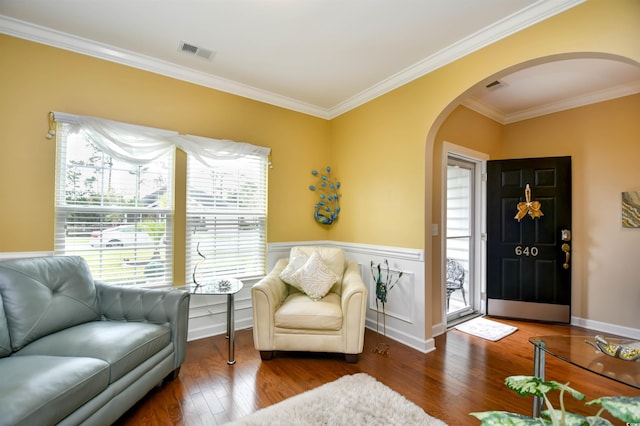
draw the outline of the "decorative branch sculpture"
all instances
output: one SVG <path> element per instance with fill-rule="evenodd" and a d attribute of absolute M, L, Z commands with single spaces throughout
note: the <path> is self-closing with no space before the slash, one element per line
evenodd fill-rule
<path fill-rule="evenodd" d="M 202 272 L 199 274 L 197 274 L 197 270 L 201 263 L 202 263 L 206 261 L 206 256 L 202 254 L 199 247 L 200 247 L 200 242 L 198 242 L 196 249 L 198 255 L 203 258 L 202 259 L 198 261 L 194 267 L 193 273 L 192 275 L 193 281 L 197 288 L 203 285 L 202 278 Z"/>
<path fill-rule="evenodd" d="M 380 263 L 376 265 L 371 260 L 370 268 L 372 276 L 376 283 L 376 331 L 379 335 L 378 327 L 379 323 L 379 301 L 382 305 L 383 321 L 383 335 L 386 339 L 386 318 L 385 305 L 387 301 L 388 292 L 397 284 L 403 275 L 402 270 L 394 279 L 394 273 L 390 271 L 388 260 L 385 258 L 384 263 L 387 269 L 385 270 Z M 385 355 L 388 353 L 389 347 L 388 343 L 379 343 L 371 350 L 374 352 Z"/>
<path fill-rule="evenodd" d="M 330 225 L 337 220 L 340 212 L 338 188 L 339 190 L 341 183 L 339 182 L 334 183 L 329 176 L 331 172 L 331 168 L 327 165 L 326 170 L 326 174 L 320 174 L 317 170 L 312 170 L 312 175 L 321 177 L 320 178 L 317 185 L 310 185 L 309 188 L 312 191 L 318 191 L 320 200 L 315 205 L 314 217 L 317 222 L 324 225 Z"/>

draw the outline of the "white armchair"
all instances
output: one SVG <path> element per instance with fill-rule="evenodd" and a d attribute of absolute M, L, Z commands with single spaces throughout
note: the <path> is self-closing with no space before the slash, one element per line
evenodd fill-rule
<path fill-rule="evenodd" d="M 252 287 L 253 327 L 254 344 L 264 360 L 272 359 L 275 350 L 344 353 L 347 362 L 355 363 L 363 349 L 367 291 L 356 262 L 346 260 L 342 249 L 313 246 L 299 246 L 292 248 L 289 259 L 280 259 L 266 277 Z M 331 289 L 322 297 L 323 291 L 318 289 L 322 281 Z"/>

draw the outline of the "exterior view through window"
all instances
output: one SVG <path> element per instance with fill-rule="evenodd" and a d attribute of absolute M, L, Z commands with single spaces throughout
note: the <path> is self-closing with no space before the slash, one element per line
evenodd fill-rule
<path fill-rule="evenodd" d="M 187 166 L 187 251 L 186 282 L 191 282 L 195 279 L 199 284 L 215 278 L 232 277 L 241 279 L 260 276 L 264 274 L 266 255 L 267 157 L 258 155 L 246 155 L 235 159 L 209 160 L 205 165 L 189 154 Z"/>
<path fill-rule="evenodd" d="M 149 163 L 142 165 L 116 159 L 93 144 L 86 133 L 65 123 L 58 123 L 57 147 L 55 253 L 59 255 L 79 255 L 85 258 L 95 279 L 113 283 L 132 284 L 150 284 L 172 282 L 172 266 L 171 246 L 173 207 L 173 184 L 174 150 L 160 158 Z"/>
<path fill-rule="evenodd" d="M 448 319 L 454 319 L 472 312 L 474 296 L 472 266 L 473 268 L 474 242 L 474 208 L 475 163 L 451 156 L 449 156 L 447 170 L 446 248 L 446 306 Z"/>

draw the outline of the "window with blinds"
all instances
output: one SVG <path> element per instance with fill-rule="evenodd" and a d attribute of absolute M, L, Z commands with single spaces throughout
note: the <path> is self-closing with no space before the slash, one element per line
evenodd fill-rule
<path fill-rule="evenodd" d="M 187 195 L 186 282 L 205 282 L 215 277 L 226 277 L 245 278 L 262 276 L 265 272 L 267 191 L 267 157 L 258 155 L 247 155 L 232 159 L 210 160 L 207 165 L 200 162 L 192 155 L 188 155 L 187 172 Z"/>
<path fill-rule="evenodd" d="M 136 164 L 110 156 L 93 143 L 87 132 L 73 130 L 68 123 L 58 123 L 57 146 L 55 253 L 59 255 L 79 255 L 85 258 L 95 279 L 118 284 L 151 284 L 172 282 L 172 262 L 171 245 L 173 209 L 173 184 L 174 150 L 157 159 L 143 165 Z"/>

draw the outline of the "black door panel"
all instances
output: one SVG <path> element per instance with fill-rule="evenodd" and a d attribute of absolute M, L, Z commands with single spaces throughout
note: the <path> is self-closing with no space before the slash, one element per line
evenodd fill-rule
<path fill-rule="evenodd" d="M 566 157 L 541 158 L 489 161 L 487 165 L 487 249 L 488 253 L 487 268 L 487 314 L 492 315 L 559 322 L 570 322 L 571 283 L 570 267 L 565 269 L 565 253 L 562 249 L 561 229 L 571 229 L 571 157 Z M 525 216 L 519 221 L 515 218 L 519 203 L 527 202 L 525 189 L 528 183 L 530 190 L 529 201 L 539 201 L 543 216 L 537 217 Z"/>

